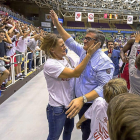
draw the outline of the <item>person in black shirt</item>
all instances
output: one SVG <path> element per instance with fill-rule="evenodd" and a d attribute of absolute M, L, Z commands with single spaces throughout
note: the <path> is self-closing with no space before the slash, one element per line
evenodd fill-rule
<path fill-rule="evenodd" d="M 2 76 L 0 78 L 0 90 L 3 91 L 5 90 L 5 87 L 2 87 L 2 82 L 8 77 L 9 73 L 9 72 L 5 67 L 5 62 L 9 62 L 8 61 L 6 58 L 6 50 L 5 43 L 3 42 L 7 42 L 11 44 L 12 42 L 10 38 L 7 33 L 8 32 L 6 32 L 1 29 L 0 30 L 0 72 L 2 72 Z M 6 35 L 6 39 L 5 37 Z"/>

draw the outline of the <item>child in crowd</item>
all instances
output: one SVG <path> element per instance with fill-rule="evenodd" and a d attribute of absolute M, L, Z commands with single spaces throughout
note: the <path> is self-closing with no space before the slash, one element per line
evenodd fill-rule
<path fill-rule="evenodd" d="M 97 140 L 101 139 L 106 140 L 110 140 L 109 135 L 107 129 L 107 120 L 108 120 L 106 111 L 107 113 L 108 104 L 112 98 L 114 98 L 116 95 L 127 92 L 127 85 L 125 80 L 120 78 L 116 78 L 111 80 L 103 87 L 104 99 L 100 97 L 99 97 L 93 101 L 93 104 L 91 106 L 85 113 L 76 125 L 77 129 L 80 129 L 81 123 L 88 119 L 91 119 L 91 127 L 90 125 L 91 132 L 89 137 L 88 140 Z"/>
<path fill-rule="evenodd" d="M 126 93 L 118 95 L 112 99 L 109 103 L 107 112 L 108 120 L 108 129 L 109 135 L 111 140 L 140 140 L 140 96 L 138 95 Z"/>

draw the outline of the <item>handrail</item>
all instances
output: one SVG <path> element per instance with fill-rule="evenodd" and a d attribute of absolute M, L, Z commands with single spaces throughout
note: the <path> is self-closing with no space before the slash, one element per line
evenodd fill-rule
<path fill-rule="evenodd" d="M 24 62 L 24 74 L 27 75 L 27 61 L 31 59 L 28 59 L 28 55 L 32 52 L 27 52 L 25 56 L 25 53 L 19 54 L 15 54 L 13 57 L 7 56 L 7 58 L 10 58 L 11 62 L 10 60 L 11 74 L 12 81 L 10 85 L 8 85 L 8 87 L 16 82 L 15 77 L 15 66 L 13 66 L 19 62 L 14 62 L 16 56 L 23 56 L 24 57 L 24 61 L 21 62 Z M 42 58 L 45 57 L 45 62 L 46 60 L 46 56 L 44 56 L 42 55 L 42 51 L 41 49 L 39 56 L 37 57 L 36 58 L 36 53 L 35 52 L 33 53 L 34 57 L 34 59 L 32 59 L 34 62 L 34 69 L 36 69 L 36 59 L 39 57 L 40 59 L 40 65 L 44 64 L 42 62 Z"/>

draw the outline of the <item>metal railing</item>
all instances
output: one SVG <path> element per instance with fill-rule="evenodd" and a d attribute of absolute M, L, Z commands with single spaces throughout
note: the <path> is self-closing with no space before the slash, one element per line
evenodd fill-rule
<path fill-rule="evenodd" d="M 11 74 L 12 78 L 12 84 L 16 83 L 15 82 L 15 69 L 14 64 L 16 64 L 20 63 L 18 62 L 15 63 L 14 61 L 16 56 L 21 56 L 25 57 L 25 54 L 23 53 L 21 54 L 17 54 L 13 56 L 11 68 L 12 76 Z"/>
<path fill-rule="evenodd" d="M 36 61 L 39 57 L 40 61 L 40 65 L 38 66 L 41 66 L 43 64 L 42 59 L 45 58 L 44 61 L 45 63 L 46 59 L 46 56 L 44 55 L 42 55 L 42 50 L 40 51 L 38 56 L 37 57 L 35 52 L 34 51 L 33 56 L 35 56 L 30 59 L 28 59 L 28 55 L 32 52 L 28 52 L 25 54 L 26 53 L 18 54 L 17 54 L 12 57 L 8 56 L 6 57 L 10 59 L 10 62 L 7 64 L 3 66 L 10 66 L 11 70 L 11 76 L 12 80 L 10 85 L 8 85 L 8 87 L 16 82 L 18 80 L 15 80 L 15 64 L 17 64 L 23 62 L 24 64 L 24 73 L 27 77 L 28 71 L 27 73 L 28 66 L 27 68 L 28 61 L 34 61 L 34 69 L 35 71 L 37 67 L 36 62 Z M 16 62 L 14 61 L 16 56 L 21 56 L 25 59 L 24 60 L 20 62 Z"/>

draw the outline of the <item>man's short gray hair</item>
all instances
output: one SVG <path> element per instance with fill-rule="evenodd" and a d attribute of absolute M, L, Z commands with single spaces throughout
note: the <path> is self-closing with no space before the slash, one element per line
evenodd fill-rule
<path fill-rule="evenodd" d="M 86 34 L 90 32 L 97 34 L 96 35 L 97 42 L 101 42 L 101 49 L 105 41 L 105 34 L 104 36 L 103 32 L 93 28 L 88 28 L 86 32 Z"/>

